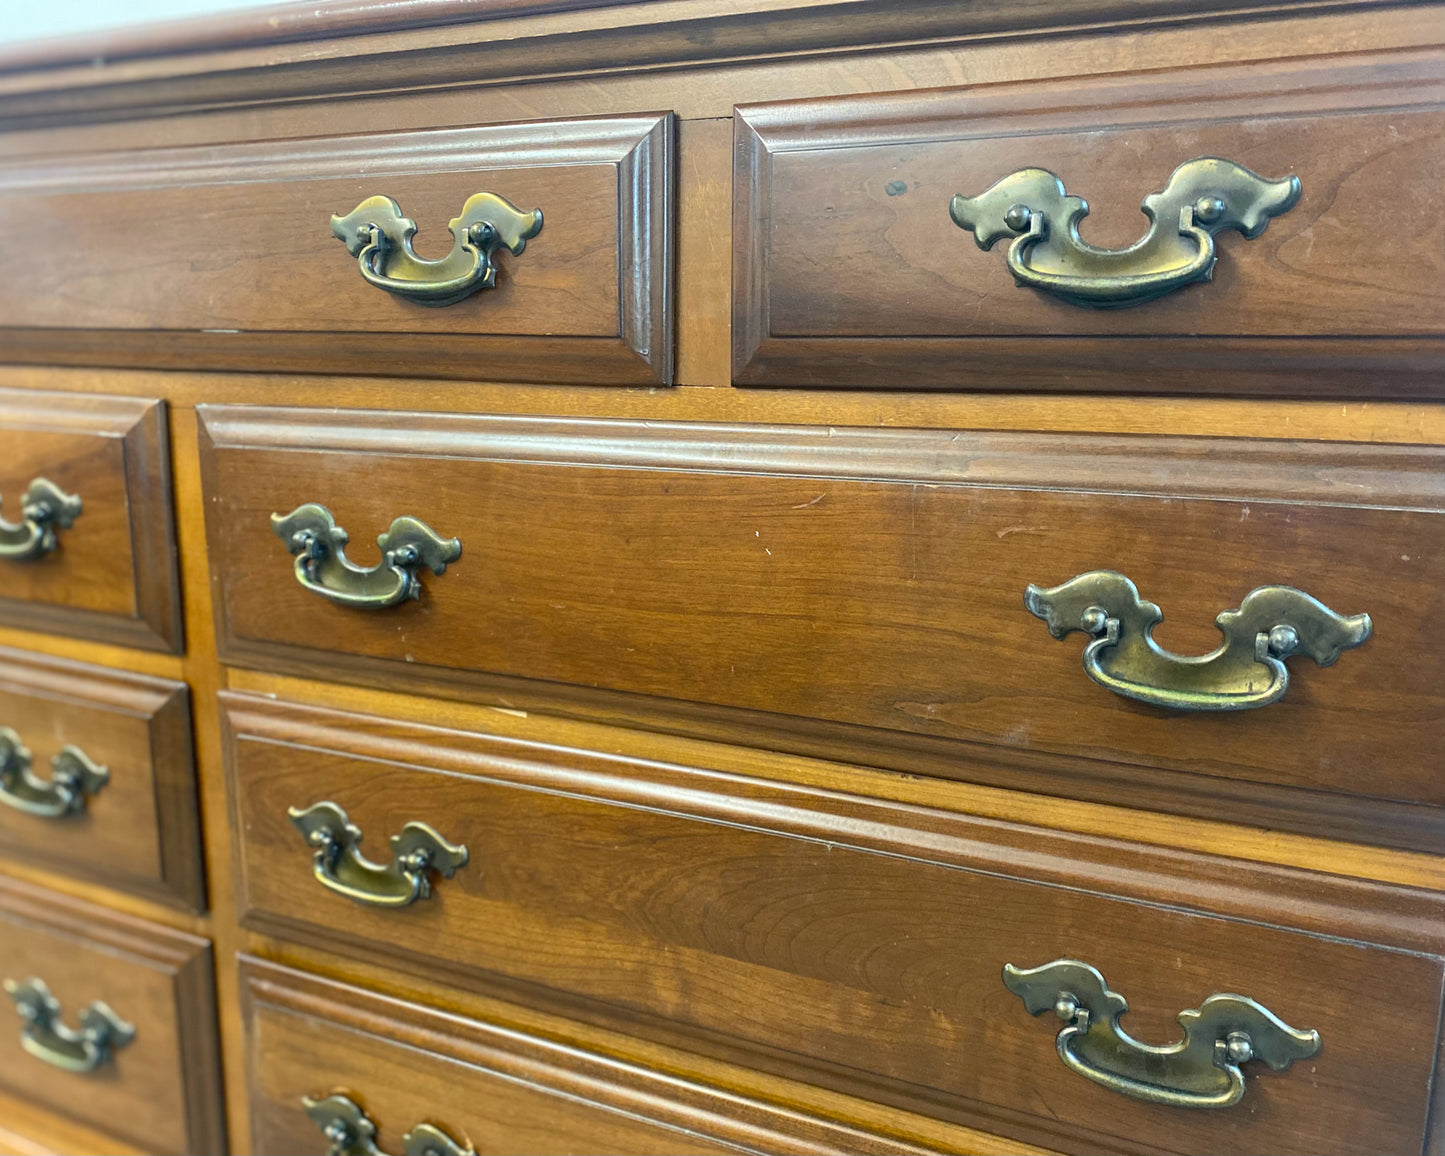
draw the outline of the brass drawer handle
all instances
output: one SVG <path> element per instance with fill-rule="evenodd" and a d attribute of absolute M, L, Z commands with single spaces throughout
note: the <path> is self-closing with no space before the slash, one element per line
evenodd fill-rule
<path fill-rule="evenodd" d="M 22 497 L 22 524 L 15 525 L 0 519 L 0 559 L 15 561 L 33 560 L 58 549 L 57 529 L 68 529 L 82 512 L 82 501 L 78 496 L 66 493 L 46 478 L 35 478 Z"/>
<path fill-rule="evenodd" d="M 1062 958 L 1029 970 L 1005 964 L 1002 980 L 1033 1016 L 1051 1010 L 1065 1023 L 1055 1042 L 1065 1066 L 1097 1084 L 1136 1099 L 1181 1108 L 1224 1108 L 1238 1103 L 1246 1092 L 1242 1064 L 1258 1058 L 1278 1072 L 1319 1052 L 1322 1043 L 1318 1031 L 1295 1031 L 1255 1000 L 1232 994 L 1212 994 L 1196 1009 L 1182 1011 L 1177 1018 L 1184 1030 L 1183 1040 L 1167 1046 L 1146 1045 L 1133 1039 L 1118 1026 L 1118 1018 L 1129 1009 L 1126 999 L 1108 988 L 1101 973 L 1087 964 Z"/>
<path fill-rule="evenodd" d="M 44 818 L 58 818 L 84 812 L 88 798 L 105 786 L 109 778 L 109 768 L 95 764 L 79 747 L 67 745 L 51 759 L 52 775 L 50 782 L 39 780 L 32 772 L 32 756 L 16 732 L 8 727 L 0 727 L 0 802 L 21 811 Z"/>
<path fill-rule="evenodd" d="M 1302 652 L 1324 667 L 1333 664 L 1343 650 L 1359 646 L 1370 637 L 1373 625 L 1368 614 L 1343 617 L 1300 590 L 1284 586 L 1263 586 L 1247 594 L 1238 609 L 1221 612 L 1215 620 L 1226 641 L 1218 650 L 1200 657 L 1183 657 L 1164 650 L 1152 639 L 1152 628 L 1164 619 L 1159 606 L 1142 600 L 1133 582 L 1115 571 L 1092 571 L 1049 589 L 1030 584 L 1023 595 L 1026 609 L 1045 621 L 1056 639 L 1078 630 L 1094 636 L 1083 652 L 1083 667 L 1094 681 L 1119 695 L 1178 711 L 1231 711 L 1263 707 L 1283 697 L 1290 680 L 1284 658 Z"/>
<path fill-rule="evenodd" d="M 3 987 L 14 1002 L 22 1021 L 21 1042 L 26 1052 L 61 1070 L 83 1074 L 90 1072 L 112 1059 L 113 1053 L 134 1040 L 135 1030 L 102 1001 L 94 1001 L 79 1013 L 80 1030 L 72 1029 L 60 1022 L 61 1006 L 41 979 L 32 978 L 20 983 L 7 978 Z"/>
<path fill-rule="evenodd" d="M 384 556 L 381 563 L 371 568 L 358 567 L 344 555 L 349 534 L 336 524 L 328 508 L 308 502 L 287 515 L 271 514 L 272 529 L 296 558 L 294 569 L 299 584 L 337 604 L 362 609 L 383 609 L 420 596 L 419 568 L 425 567 L 438 576 L 461 555 L 461 544 L 457 538 L 444 539 L 423 522 L 408 516 L 398 517 L 376 541 Z"/>
<path fill-rule="evenodd" d="M 427 823 L 409 822 L 390 841 L 393 862 L 384 866 L 367 861 L 358 850 L 363 836 L 359 828 L 351 824 L 345 811 L 334 802 L 324 801 L 305 809 L 290 808 L 287 815 L 314 849 L 314 876 L 327 888 L 363 904 L 392 908 L 405 907 L 432 894 L 429 871 L 434 870 L 447 879 L 469 860 L 467 847 L 449 843 Z"/>
<path fill-rule="evenodd" d="M 1300 194 L 1300 180 L 1294 175 L 1272 182 L 1229 160 L 1202 156 L 1178 166 L 1162 191 L 1146 195 L 1141 206 L 1151 225 L 1142 239 L 1123 249 L 1100 249 L 1080 239 L 1078 225 L 1090 210 L 1085 199 L 1067 194 L 1060 178 L 1043 168 L 1024 168 L 1004 177 L 978 197 L 953 196 L 949 212 L 956 225 L 974 233 L 978 246 L 987 251 L 1001 238 L 1014 237 L 1005 258 L 1017 284 L 1046 291 L 1078 306 L 1115 308 L 1145 303 L 1192 282 L 1211 279 L 1216 259 L 1214 234 L 1231 227 L 1251 239 L 1263 233 L 1270 219 L 1293 208 Z"/>
<path fill-rule="evenodd" d="M 385 1156 L 376 1145 L 376 1125 L 357 1104 L 344 1094 L 335 1094 L 320 1100 L 303 1096 L 301 1105 L 329 1141 L 327 1156 Z M 463 1147 L 438 1128 L 425 1123 L 417 1125 L 403 1137 L 403 1156 L 476 1156 L 470 1143 Z"/>
<path fill-rule="evenodd" d="M 399 204 L 388 196 L 370 196 L 345 216 L 331 216 L 331 230 L 357 259 L 362 276 L 369 284 L 421 305 L 446 306 L 460 301 L 474 292 L 494 286 L 497 272 L 491 256 L 500 247 L 520 256 L 528 240 L 540 232 L 543 222 L 540 208 L 525 213 L 503 197 L 489 193 L 478 193 L 467 200 L 460 215 L 448 223 L 455 240 L 450 254 L 436 261 L 417 256 L 411 243 L 418 227 L 413 220 L 402 216 Z"/>

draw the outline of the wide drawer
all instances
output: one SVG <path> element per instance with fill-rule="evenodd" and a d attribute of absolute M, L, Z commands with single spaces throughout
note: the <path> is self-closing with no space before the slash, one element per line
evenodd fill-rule
<path fill-rule="evenodd" d="M 181 648 L 180 602 L 172 522 L 168 441 L 164 401 L 74 393 L 0 389 L 0 490 L 4 527 L 0 527 L 1 623 L 144 648 L 175 651 Z"/>
<path fill-rule="evenodd" d="M 0 210 L 27 226 L 11 236 L 11 259 L 28 274 L 0 286 L 0 354 L 5 360 L 84 364 L 418 374 L 497 380 L 651 384 L 670 382 L 672 366 L 672 116 L 668 113 L 81 155 L 7 164 L 0 178 Z M 479 192 L 501 196 L 522 215 L 486 204 L 476 222 L 492 223 L 503 245 L 491 254 L 495 283 L 436 309 L 415 299 L 418 281 L 464 286 L 488 265 L 476 255 L 491 245 L 458 226 L 476 245 L 469 250 L 448 231 Z M 368 198 L 390 198 L 397 205 L 398 221 L 383 221 L 374 205 L 333 235 L 332 216 L 347 219 Z M 416 253 L 422 261 L 449 258 L 445 268 L 405 267 L 404 220 L 418 226 Z M 337 239 L 373 225 L 386 231 L 380 255 Z M 360 264 L 375 277 L 412 281 L 405 297 L 367 283 Z M 540 232 L 528 215 L 541 210 Z"/>
<path fill-rule="evenodd" d="M 1445 898 L 1431 893 L 985 821 L 954 813 L 612 755 L 408 724 L 227 693 L 228 753 L 241 867 L 240 906 L 247 925 L 531 1001 L 562 1002 L 576 1014 L 840 1090 L 900 1104 L 1031 1141 L 1076 1150 L 1273 1153 L 1419 1152 L 1429 1116 L 1445 950 Z M 1067 1070 L 1055 1053 L 1056 1020 L 1035 1020 L 1000 978 L 1006 964 L 1031 967 L 1072 958 L 1096 967 L 1132 1008 L 1123 1027 L 1142 1040 L 1177 1040 L 1176 1014 L 1219 992 L 1251 997 L 1297 1031 L 1317 1030 L 1323 1047 L 1282 1072 L 1247 1063 L 1244 1099 L 1232 1109 L 1205 1110 L 1140 1103 Z M 372 905 L 416 880 L 392 861 L 417 851 L 415 822 L 467 854 L 446 853 L 452 873 L 427 872 L 425 894 L 408 905 Z M 329 830 L 354 826 L 374 867 L 360 865 L 356 848 L 307 841 L 323 802 L 342 810 Z M 1162 1060 L 1152 1076 L 1168 1086 L 1183 1078 Z"/>
<path fill-rule="evenodd" d="M 1445 449 L 1430 447 L 1130 436 L 738 426 L 203 407 L 203 460 L 220 645 L 226 661 L 472 696 L 501 706 L 539 706 L 761 746 L 1034 790 L 1438 851 L 1445 829 L 1445 647 L 1439 639 L 1438 591 L 1445 568 Z M 1101 570 L 1120 571 L 1168 615 L 1158 641 L 1188 655 L 1210 651 L 1221 641 L 1211 621 L 1260 586 L 1296 586 L 1342 615 L 1370 615 L 1375 635 L 1325 670 L 1297 654 L 1285 697 L 1261 709 L 1179 712 L 1111 693 L 1084 672 L 1078 634 L 1060 643 L 1025 606 L 1025 591 Z M 368 540 L 405 515 L 460 543 L 460 555 L 439 574 L 416 570 L 419 599 L 379 570 L 400 603 L 370 612 L 334 603 L 296 579 L 294 524 L 271 519 L 319 502 L 351 536 L 358 564 L 377 564 Z M 1187 663 L 1168 677 L 1195 678 Z"/>
<path fill-rule="evenodd" d="M 0 1002 L 0 1087 L 149 1151 L 168 1154 L 215 1153 L 224 1150 L 209 941 L 118 914 L 35 887 L 0 878 L 0 977 L 14 994 Z M 17 1014 L 21 1002 L 46 993 L 58 1004 L 31 1022 Z"/>
<path fill-rule="evenodd" d="M 322 1120 L 357 1120 L 352 1108 L 328 1098 L 342 1095 L 377 1128 L 376 1143 L 383 1152 L 402 1149 L 401 1137 L 420 1123 L 440 1130 L 461 1147 L 484 1153 L 671 1154 L 754 1152 L 801 1153 L 910 1153 L 926 1149 L 717 1090 L 488 1022 L 463 1018 L 254 958 L 241 957 L 243 1015 L 246 1022 L 253 1151 L 260 1156 L 326 1152 L 328 1143 L 303 1101 L 310 1099 Z"/>
<path fill-rule="evenodd" d="M 0 855 L 32 862 L 197 911 L 205 905 L 187 687 L 183 684 L 0 647 L 0 729 L 0 766 Z"/>
<path fill-rule="evenodd" d="M 1439 397 L 1445 337 L 1445 251 L 1435 240 L 1445 199 L 1445 55 L 1430 49 L 751 106 L 738 109 L 734 191 L 734 377 L 742 384 Z M 1012 180 L 983 200 L 960 207 L 961 228 L 950 216 L 954 197 L 975 198 L 1024 169 L 1045 172 Z M 1102 257 L 1088 247 L 1121 248 L 1147 235 L 1150 241 L 1127 256 Z M 1071 234 L 1079 197 L 1093 210 Z M 1179 169 L 1199 157 L 1231 163 Z"/>

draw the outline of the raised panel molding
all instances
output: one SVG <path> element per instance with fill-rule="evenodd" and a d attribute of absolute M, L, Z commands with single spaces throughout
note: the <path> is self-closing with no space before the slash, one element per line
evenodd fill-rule
<path fill-rule="evenodd" d="M 0 809 L 0 856 L 16 857 L 187 910 L 203 911 L 206 902 L 191 731 L 189 689 L 183 683 L 0 647 L 0 726 L 11 726 L 33 750 L 36 773 L 45 778 L 47 760 L 59 750 L 60 734 L 110 769 L 110 779 L 94 807 L 106 831 L 93 830 L 94 813 L 77 820 L 43 820 Z M 118 847 L 153 853 L 156 870 L 120 865 L 109 852 Z M 54 720 L 53 734 L 37 733 L 36 726 L 40 715 Z"/>
<path fill-rule="evenodd" d="M 130 563 L 120 582 L 134 588 L 132 613 L 110 613 L 80 607 L 0 596 L 0 623 L 22 629 L 46 631 L 125 646 L 180 653 L 184 648 L 178 563 L 173 528 L 173 504 L 166 403 L 160 400 L 32 390 L 0 389 L 0 443 L 7 437 L 25 438 L 29 431 L 86 436 L 119 444 L 124 482 Z M 67 534 L 83 534 L 88 526 L 84 512 Z M 64 547 L 54 556 L 60 565 L 65 564 Z M 85 501 L 83 486 L 77 481 L 72 486 Z M 6 496 L 7 504 L 21 497 L 18 492 Z M 4 355 L 4 340 L 0 336 L 0 356 Z"/>

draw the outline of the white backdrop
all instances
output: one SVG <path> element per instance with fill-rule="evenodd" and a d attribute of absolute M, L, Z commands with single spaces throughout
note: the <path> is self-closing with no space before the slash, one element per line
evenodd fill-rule
<path fill-rule="evenodd" d="M 0 43 L 11 43 L 28 40 L 63 36 L 125 25 L 131 25 L 259 6 L 257 0 L 0 0 Z"/>

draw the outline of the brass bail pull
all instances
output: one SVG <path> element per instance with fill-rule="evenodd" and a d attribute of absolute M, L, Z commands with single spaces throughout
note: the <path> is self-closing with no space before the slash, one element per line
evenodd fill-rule
<path fill-rule="evenodd" d="M 399 204 L 388 196 L 370 196 L 348 214 L 331 216 L 331 230 L 357 260 L 361 274 L 368 284 L 420 305 L 445 306 L 457 303 L 478 290 L 494 287 L 496 279 L 495 252 L 502 247 L 514 255 L 521 255 L 527 242 L 542 230 L 542 210 L 522 211 L 503 197 L 490 193 L 478 193 L 467 200 L 460 215 L 448 223 L 454 239 L 452 251 L 445 257 L 434 261 L 419 257 L 412 246 L 417 223 L 402 215 Z"/>
<path fill-rule="evenodd" d="M 986 251 L 1001 239 L 1012 238 L 1005 260 L 1017 284 L 1045 291 L 1077 306 L 1115 308 L 1142 304 L 1196 281 L 1210 281 L 1217 258 L 1214 235 L 1231 228 L 1251 239 L 1262 234 L 1271 218 L 1287 212 L 1299 200 L 1301 185 L 1296 175 L 1270 181 L 1229 160 L 1202 156 L 1177 167 L 1162 190 L 1144 198 L 1142 206 L 1150 227 L 1142 239 L 1123 249 L 1101 249 L 1082 240 L 1078 225 L 1090 210 L 1085 199 L 1067 193 L 1060 177 L 1042 168 L 1024 168 L 1004 177 L 977 197 L 953 196 L 949 215 L 960 228 L 973 232 L 978 246 Z"/>
<path fill-rule="evenodd" d="M 343 1093 L 321 1098 L 303 1097 L 301 1102 L 304 1109 L 328 1141 L 327 1156 L 386 1156 L 377 1145 L 377 1126 L 357 1103 Z M 472 1146 L 459 1144 L 441 1130 L 429 1124 L 418 1124 L 403 1137 L 403 1156 L 476 1156 Z"/>
<path fill-rule="evenodd" d="M 1217 993 L 1206 998 L 1199 1008 L 1182 1011 L 1177 1017 L 1184 1033 L 1181 1041 L 1163 1047 L 1140 1043 L 1121 1029 L 1117 1020 L 1129 1009 L 1126 999 L 1109 988 L 1099 970 L 1076 960 L 1060 959 L 1028 970 L 1005 964 L 1002 977 L 1006 987 L 1020 997 L 1031 1016 L 1053 1011 L 1064 1024 L 1056 1038 L 1057 1054 L 1070 1070 L 1106 1088 L 1138 1100 L 1180 1108 L 1228 1108 L 1242 1100 L 1246 1086 L 1241 1066 L 1257 1058 L 1279 1072 L 1320 1052 L 1319 1032 L 1294 1030 L 1258 1002 L 1240 995 Z"/>
<path fill-rule="evenodd" d="M 1078 630 L 1092 636 L 1083 653 L 1083 667 L 1094 681 L 1121 696 L 1182 712 L 1218 712 L 1260 708 L 1281 699 L 1288 687 L 1290 674 L 1284 660 L 1299 653 L 1309 656 L 1320 666 L 1332 665 L 1343 651 L 1363 644 L 1372 634 L 1370 615 L 1341 616 L 1304 592 L 1287 586 L 1261 586 L 1245 596 L 1238 609 L 1223 611 L 1214 621 L 1226 640 L 1215 652 L 1199 657 L 1178 656 L 1158 646 L 1151 632 L 1164 618 L 1159 606 L 1143 600 L 1133 582 L 1116 571 L 1092 571 L 1050 589 L 1030 584 L 1023 595 L 1026 609 L 1045 621 L 1056 639 Z"/>
<path fill-rule="evenodd" d="M 0 519 L 0 560 L 26 561 L 40 558 L 60 548 L 57 530 L 68 529 L 82 513 L 82 501 L 78 496 L 67 493 L 45 478 L 35 478 L 22 497 L 22 522 L 16 525 Z"/>
<path fill-rule="evenodd" d="M 101 790 L 109 780 L 108 768 L 95 764 L 78 746 L 66 745 L 51 760 L 52 775 L 49 781 L 40 780 L 32 771 L 32 756 L 16 731 L 8 727 L 0 727 L 0 802 L 17 810 L 39 817 L 56 819 L 84 813 L 89 798 Z"/>
<path fill-rule="evenodd" d="M 300 585 L 339 605 L 368 610 L 383 609 L 420 596 L 421 583 L 418 571 L 424 568 L 439 576 L 461 556 L 461 544 L 457 538 L 444 539 L 421 520 L 402 515 L 377 540 L 383 561 L 370 568 L 359 567 L 346 557 L 345 550 L 350 535 L 336 523 L 328 508 L 308 502 L 286 515 L 271 514 L 272 529 L 295 557 L 294 572 Z"/>
<path fill-rule="evenodd" d="M 390 841 L 392 860 L 390 864 L 377 864 L 366 859 L 361 852 L 362 830 L 351 823 L 345 811 L 334 802 L 324 801 L 304 809 L 290 808 L 287 814 L 314 852 L 313 875 L 324 887 L 368 906 L 400 908 L 431 896 L 431 870 L 448 879 L 470 859 L 467 847 L 450 843 L 428 824 L 409 821 Z"/>
<path fill-rule="evenodd" d="M 22 1022 L 21 1043 L 26 1052 L 58 1069 L 78 1074 L 92 1072 L 112 1059 L 114 1052 L 130 1043 L 135 1035 L 135 1028 L 123 1020 L 102 1001 L 94 1001 L 79 1012 L 80 1029 L 73 1029 L 61 1022 L 61 1005 L 42 980 L 33 977 L 22 982 L 4 979 L 4 990 L 14 1002 Z"/>

